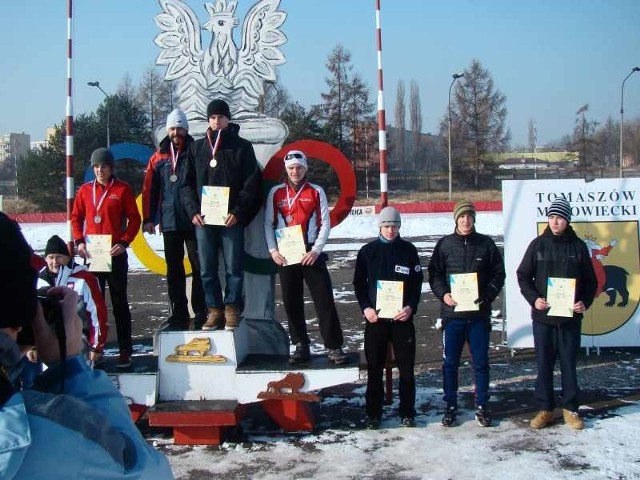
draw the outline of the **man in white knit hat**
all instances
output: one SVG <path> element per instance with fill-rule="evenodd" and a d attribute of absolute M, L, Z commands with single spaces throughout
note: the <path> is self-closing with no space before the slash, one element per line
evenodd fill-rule
<path fill-rule="evenodd" d="M 194 329 L 200 329 L 206 318 L 206 307 L 201 279 L 194 227 L 180 200 L 179 191 L 185 180 L 185 175 L 187 152 L 193 140 L 188 131 L 188 123 L 185 113 L 179 109 L 175 109 L 168 115 L 166 123 L 167 136 L 161 141 L 157 150 L 149 160 L 145 175 L 142 194 L 143 212 L 143 231 L 153 234 L 157 224 L 163 236 L 165 257 L 167 265 L 167 280 L 171 314 L 168 321 L 169 327 L 173 329 L 189 329 L 190 321 L 186 292 L 186 276 L 183 262 L 186 244 L 187 254 L 192 267 L 191 305 L 195 315 Z"/>

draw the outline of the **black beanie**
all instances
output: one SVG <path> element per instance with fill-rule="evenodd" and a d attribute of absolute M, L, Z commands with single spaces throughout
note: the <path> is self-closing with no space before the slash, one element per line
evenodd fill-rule
<path fill-rule="evenodd" d="M 24 326 L 33 320 L 36 310 L 36 272 L 31 266 L 31 251 L 19 228 L 18 224 L 4 214 L 0 212 L 0 250 L 3 260 L 0 264 L 0 303 L 6 307 L 0 315 L 0 328 Z"/>
<path fill-rule="evenodd" d="M 102 147 L 93 151 L 91 158 L 91 162 L 92 166 L 99 165 L 107 165 L 113 167 L 115 162 L 114 163 L 114 158 L 112 152 L 107 148 Z"/>
<path fill-rule="evenodd" d="M 231 116 L 228 104 L 224 100 L 220 99 L 216 99 L 211 101 L 208 105 L 207 110 L 207 119 L 211 117 L 212 115 L 216 114 L 220 114 L 224 115 L 229 119 L 231 119 Z"/>
<path fill-rule="evenodd" d="M 64 255 L 69 256 L 69 251 L 66 244 L 63 239 L 56 235 L 53 235 L 48 241 L 45 250 L 44 255 L 45 257 L 50 254 L 60 254 Z"/>

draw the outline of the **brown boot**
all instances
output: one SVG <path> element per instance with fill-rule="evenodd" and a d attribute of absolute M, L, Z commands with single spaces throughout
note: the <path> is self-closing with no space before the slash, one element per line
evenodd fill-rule
<path fill-rule="evenodd" d="M 563 411 L 563 417 L 566 425 L 575 430 L 580 430 L 584 429 L 584 422 L 579 415 L 579 413 L 565 409 Z"/>
<path fill-rule="evenodd" d="M 240 319 L 240 315 L 241 311 L 238 305 L 227 304 L 229 305 L 225 305 L 225 310 L 224 315 L 226 320 L 225 329 L 228 330 L 233 330 L 239 326 Z"/>
<path fill-rule="evenodd" d="M 209 308 L 206 322 L 202 326 L 202 330 L 218 330 L 223 328 L 225 323 L 225 319 L 221 308 Z"/>
<path fill-rule="evenodd" d="M 530 422 L 530 427 L 533 429 L 539 429 L 543 428 L 549 424 L 554 421 L 554 416 L 552 411 L 544 410 L 540 410 L 537 414 Z"/>

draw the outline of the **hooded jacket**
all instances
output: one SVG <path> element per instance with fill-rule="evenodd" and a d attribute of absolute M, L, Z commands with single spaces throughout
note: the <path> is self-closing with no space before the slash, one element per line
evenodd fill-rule
<path fill-rule="evenodd" d="M 582 301 L 587 309 L 592 305 L 597 287 L 597 281 L 588 249 L 583 240 L 578 237 L 569 224 L 562 234 L 554 235 L 548 225 L 542 234 L 533 240 L 528 247 L 516 272 L 521 293 L 532 308 L 531 313 L 533 321 L 555 326 L 570 322 L 580 321 L 583 317 L 582 313 L 574 313 L 573 317 L 548 316 L 546 311 L 537 310 L 534 305 L 537 298 L 546 298 L 547 292 L 547 281 L 549 277 L 570 278 L 576 278 L 575 302 Z"/>
<path fill-rule="evenodd" d="M 78 293 L 80 316 L 83 321 L 83 327 L 91 350 L 102 353 L 108 337 L 108 316 L 106 304 L 97 278 L 93 273 L 89 272 L 86 266 L 80 265 L 71 260 L 70 265 L 60 266 L 57 275 L 50 271 L 46 265 L 38 271 L 37 289 L 59 286 L 65 286 L 73 289 Z"/>
<path fill-rule="evenodd" d="M 187 134 L 184 145 L 178 155 L 175 171 L 173 171 L 171 151 L 171 139 L 167 136 L 161 141 L 158 149 L 150 158 L 146 168 L 142 191 L 143 223 L 153 222 L 160 225 L 162 231 L 189 231 L 193 229 L 193 225 L 180 200 L 180 187 L 184 185 L 189 147 L 194 142 L 193 137 Z M 171 178 L 172 173 L 177 176 L 177 180 L 172 183 Z"/>
<path fill-rule="evenodd" d="M 204 137 L 195 141 L 191 146 L 188 157 L 185 182 L 180 191 L 180 197 L 190 219 L 200 212 L 201 199 L 203 186 L 212 186 L 229 187 L 229 205 L 228 212 L 235 216 L 239 224 L 245 226 L 249 224 L 261 207 L 262 197 L 261 182 L 262 176 L 251 142 L 239 136 L 239 125 L 230 122 L 227 128 L 220 131 L 221 141 L 215 156 L 215 166 L 211 168 L 212 152 L 211 144 L 215 144 L 216 134 L 210 127 Z"/>
<path fill-rule="evenodd" d="M 0 408 L 0 478 L 7 480 L 21 479 L 36 480 L 89 478 L 93 480 L 118 479 L 138 479 L 161 480 L 174 478 L 167 460 L 162 454 L 147 444 L 131 419 L 128 407 L 113 383 L 103 371 L 89 369 L 80 355 L 66 359 L 65 371 L 64 394 L 60 394 L 61 364 L 53 365 L 37 380 L 38 390 L 26 390 L 12 394 Z"/>

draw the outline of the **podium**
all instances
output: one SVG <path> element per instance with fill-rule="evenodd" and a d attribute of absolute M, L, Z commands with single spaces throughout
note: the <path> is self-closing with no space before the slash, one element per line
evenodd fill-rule
<path fill-rule="evenodd" d="M 284 431 L 312 430 L 315 424 L 308 403 L 321 400 L 315 392 L 323 388 L 359 380 L 359 356 L 357 352 L 348 354 L 346 364 L 336 366 L 324 355 L 313 355 L 309 363 L 293 366 L 289 365 L 287 355 L 250 353 L 247 322 L 242 321 L 236 330 L 185 331 L 160 330 L 156 336 L 155 355 L 135 356 L 129 369 L 117 370 L 113 361 L 106 362 L 104 368 L 130 403 L 132 414 L 140 415 L 141 406 L 145 407 L 150 426 L 172 426 L 175 444 L 202 444 L 217 445 L 223 441 L 225 429 L 237 426 L 244 416 L 247 404 L 260 402 L 264 409 Z"/>

